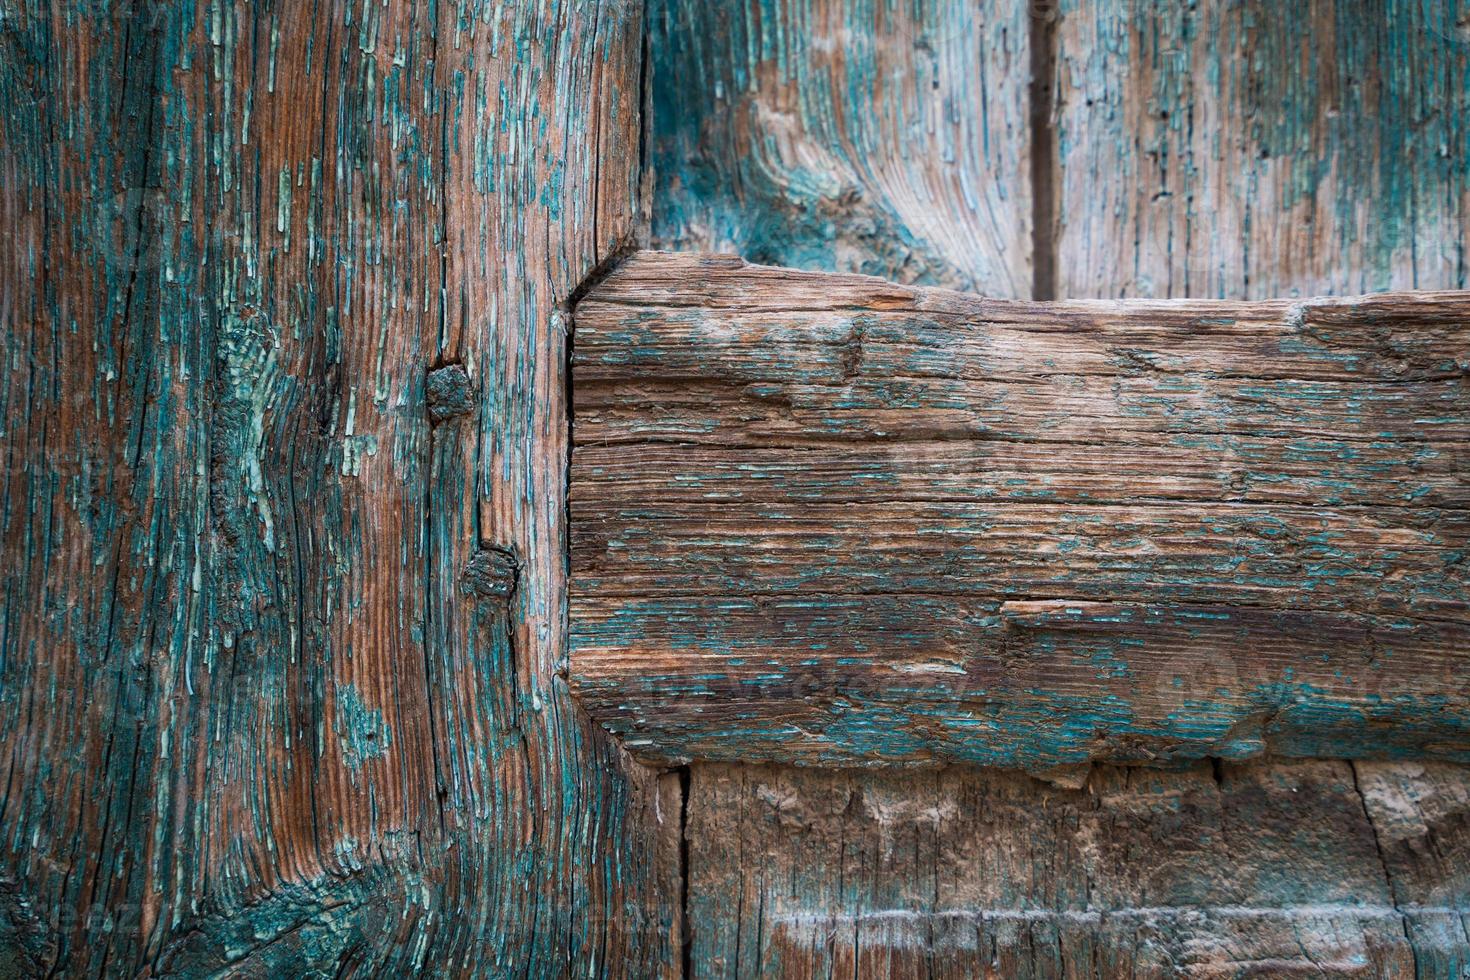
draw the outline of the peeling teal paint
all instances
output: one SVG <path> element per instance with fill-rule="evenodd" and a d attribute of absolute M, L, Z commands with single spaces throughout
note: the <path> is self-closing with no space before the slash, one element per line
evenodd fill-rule
<path fill-rule="evenodd" d="M 0 632 L 0 810 L 0 974 L 324 976 L 434 972 L 653 973 L 664 955 L 640 849 L 644 789 L 570 705 L 560 662 L 564 335 L 551 315 L 629 231 L 634 214 L 640 3 L 200 3 L 0 3 L 0 208 L 16 247 L 0 251 L 0 294 L 8 321 L 0 379 L 0 442 L 9 461 Z M 528 565 L 514 604 L 462 596 L 458 574 L 483 534 Z M 489 395 L 431 421 L 426 375 L 453 361 Z"/>
<path fill-rule="evenodd" d="M 945 284 L 1000 295 L 1030 295 L 1029 231 L 1031 204 L 1029 176 L 1018 164 L 1026 152 L 1027 9 L 1025 5 L 893 2 L 864 0 L 825 7 L 802 0 L 653 0 L 648 9 L 650 114 L 648 141 L 653 239 L 660 246 L 735 252 L 757 262 L 820 270 L 859 271 L 897 280 Z"/>
<path fill-rule="evenodd" d="M 1035 305 L 892 287 L 864 281 L 650 252 L 635 257 L 588 297 L 576 357 L 596 381 L 579 395 L 572 465 L 572 678 L 590 712 L 649 758 L 843 765 L 960 763 L 1040 770 L 1098 762 L 1148 764 L 1267 755 L 1470 761 L 1470 708 L 1455 680 L 1454 659 L 1467 644 L 1466 483 L 1452 446 L 1469 434 L 1463 378 L 1438 374 L 1447 349 L 1457 362 L 1465 314 L 1459 294 L 1397 295 L 1360 303 Z M 650 296 L 649 284 L 701 282 L 694 293 Z M 1230 322 L 1223 334 L 1196 333 L 1200 322 Z M 1056 373 L 1033 369 L 1045 355 Z"/>
<path fill-rule="evenodd" d="M 343 747 L 343 760 L 350 770 L 359 771 L 364 761 L 388 756 L 392 741 L 391 729 L 385 720 L 382 710 L 367 708 L 357 689 L 349 685 L 337 687 L 335 731 Z"/>

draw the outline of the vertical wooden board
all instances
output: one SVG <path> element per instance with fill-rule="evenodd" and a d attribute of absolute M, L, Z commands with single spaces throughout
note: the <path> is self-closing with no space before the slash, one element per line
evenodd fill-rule
<path fill-rule="evenodd" d="M 1406 911 L 1407 930 L 1416 947 L 1416 960 L 1421 976 L 1463 976 L 1470 968 L 1470 767 L 1440 763 L 1355 762 L 1354 767 L 1364 806 L 1373 829 L 1396 905 Z"/>
<path fill-rule="evenodd" d="M 1470 9 L 1463 0 L 1311 0 L 1302 4 L 1222 0 L 1177 4 L 1116 0 L 1082 3 L 1066 0 L 1055 27 L 1056 245 L 1061 297 L 1178 296 L 1244 298 L 1466 287 L 1466 222 L 1470 217 Z"/>
<path fill-rule="evenodd" d="M 685 977 L 686 924 L 684 920 L 685 876 L 687 852 L 685 831 L 688 772 L 683 770 L 660 772 L 657 781 L 658 799 L 652 823 L 655 877 L 654 887 L 660 897 L 656 905 L 659 916 L 660 961 L 649 965 L 657 967 L 657 975 L 668 980 Z"/>
<path fill-rule="evenodd" d="M 1354 762 L 1358 782 L 1384 863 L 1389 871 L 1398 901 L 1426 906 L 1455 906 L 1470 903 L 1470 767 L 1442 763 L 1376 762 Z"/>
<path fill-rule="evenodd" d="M 5 6 L 0 40 L 0 214 L 17 243 L 0 257 L 0 308 L 7 326 L 0 403 L 6 569 L 0 624 L 0 963 L 20 973 L 294 975 L 363 972 L 648 974 L 669 963 L 669 907 L 656 907 L 658 864 L 643 842 L 663 805 L 655 782 L 577 714 L 558 675 L 564 634 L 564 302 L 581 279 L 625 242 L 635 212 L 639 4 L 254 4 L 214 3 Z"/>
<path fill-rule="evenodd" d="M 644 976 L 666 968 L 678 951 L 668 947 L 666 874 L 652 845 L 662 805 L 655 774 L 638 768 L 572 704 L 565 684 L 566 300 L 585 278 L 631 240 L 637 180 L 641 3 L 614 0 L 598 4 L 466 5 L 447 12 L 437 79 L 447 102 L 441 118 L 448 163 L 443 179 L 444 314 L 440 324 L 441 359 L 461 361 L 480 392 L 478 411 L 461 436 L 466 468 L 434 488 L 437 504 L 460 514 L 458 527 L 430 533 L 430 551 L 445 554 L 448 571 L 483 566 L 501 570 L 486 594 L 469 576 L 460 581 L 483 602 L 505 594 L 505 568 L 515 570 L 504 617 L 474 623 L 482 614 L 446 595 L 437 610 L 468 643 L 449 650 L 443 674 L 462 686 L 478 675 L 476 636 L 505 645 L 494 700 L 470 698 L 445 711 L 470 737 L 466 751 L 483 780 L 466 795 L 466 828 L 480 850 L 454 856 L 469 887 L 461 905 L 476 908 L 484 921 L 465 924 L 463 967 L 470 972 Z"/>
<path fill-rule="evenodd" d="M 137 53 L 128 40 L 89 18 L 75 36 L 56 39 L 42 17 L 12 18 L 7 7 L 0 89 L 5 106 L 0 148 L 0 211 L 8 233 L 0 290 L 6 329 L 3 382 L 5 594 L 0 719 L 7 769 L 3 826 L 5 965 L 17 975 L 42 973 L 55 960 L 60 926 L 77 934 L 89 909 L 80 900 L 84 878 L 55 872 L 44 860 L 29 868 L 18 863 L 27 850 L 42 858 L 63 859 L 73 839 L 88 838 L 98 845 L 86 861 L 102 893 L 142 891 L 136 881 L 101 872 L 119 860 L 116 845 L 98 839 L 99 831 L 127 808 L 98 795 L 88 773 L 150 768 L 155 722 L 129 693 L 134 676 L 149 681 L 141 631 L 159 625 L 146 598 L 163 578 L 187 569 L 183 556 L 163 555 L 148 566 L 136 560 L 135 538 L 118 526 L 123 512 L 138 521 L 165 486 L 185 522 L 203 511 L 197 496 L 178 491 L 179 468 L 129 451 L 139 440 L 126 421 L 152 389 L 149 378 L 124 367 L 125 343 L 143 339 L 126 328 L 133 311 L 148 300 L 120 288 L 137 262 L 125 236 L 142 210 L 147 163 L 139 147 L 109 152 L 120 131 L 149 119 L 150 79 L 135 77 L 114 89 L 110 103 L 86 114 L 83 90 L 89 73 L 109 73 Z M 102 327 L 78 345 L 68 328 L 72 319 Z M 63 523 L 87 545 L 62 551 Z M 199 447 L 199 432 L 176 432 L 169 438 Z M 119 650 L 108 670 L 98 639 Z M 163 617 L 162 643 L 173 640 L 172 617 Z M 57 122 L 70 123 L 68 140 L 55 138 Z M 130 186 L 139 190 L 120 199 L 112 189 Z M 72 234 L 52 214 L 72 216 Z M 58 445 L 67 464 L 46 459 Z M 79 188 L 99 187 L 89 201 Z M 116 563 L 115 575 L 96 568 Z"/>
<path fill-rule="evenodd" d="M 1462 873 L 1448 863 L 1421 871 L 1418 894 L 1442 903 L 1432 910 L 1401 889 L 1403 873 L 1373 820 L 1387 791 L 1345 762 L 1206 763 L 1174 770 L 1098 766 L 1077 774 L 1071 788 L 1005 773 L 950 769 L 915 775 L 724 765 L 694 766 L 690 801 L 689 907 L 694 975 L 723 977 L 869 975 L 867 971 L 922 976 L 1141 976 L 1302 975 L 1398 977 L 1420 965 L 1463 961 L 1470 941 L 1444 928 L 1465 901 L 1450 894 Z M 1434 780 L 1415 776 L 1424 808 L 1442 828 L 1465 817 L 1453 767 L 1440 767 Z"/>
<path fill-rule="evenodd" d="M 946 0 L 745 0 L 655 0 L 649 5 L 647 158 L 653 244 L 662 248 L 735 252 L 757 262 L 833 271 L 860 271 L 904 282 L 924 282 L 1012 297 L 1031 295 L 1031 229 L 1028 7 L 1024 4 Z"/>

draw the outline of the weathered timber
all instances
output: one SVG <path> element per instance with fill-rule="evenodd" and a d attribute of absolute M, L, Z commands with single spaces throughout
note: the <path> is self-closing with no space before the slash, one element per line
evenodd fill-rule
<path fill-rule="evenodd" d="M 886 41 L 885 27 L 907 17 L 938 25 L 979 15 L 994 25 L 993 4 L 940 0 L 897 3 L 650 3 L 647 138 L 654 245 L 734 251 L 757 261 L 953 286 L 1016 299 L 1029 295 L 1024 194 L 1032 198 L 1037 265 L 1055 262 L 1060 295 L 1258 297 L 1465 286 L 1466 110 L 1464 3 L 1260 2 L 1028 4 L 1035 17 L 1023 52 L 1016 28 L 988 32 L 983 50 L 947 58 L 943 31 L 915 31 L 913 53 Z M 1022 915 L 1000 914 L 977 936 L 977 916 L 925 916 L 923 897 L 957 879 L 980 880 L 1006 853 L 1039 854 L 1024 841 L 987 846 L 986 830 L 956 819 L 928 820 L 930 776 L 747 770 L 749 797 L 706 785 L 740 776 L 740 769 L 694 765 L 688 804 L 694 975 L 799 975 L 1034 976 L 1460 976 L 1470 956 L 1463 916 L 1406 914 L 1415 942 L 1411 960 L 1393 937 L 1399 926 L 1379 907 L 1367 929 L 1342 909 L 1274 914 L 1269 909 L 1323 897 L 1334 877 L 1361 883 L 1355 892 L 1381 902 L 1383 890 L 1366 888 L 1361 849 L 1309 859 L 1286 846 L 1238 897 L 1261 908 L 1246 917 L 1140 892 L 1124 904 L 1165 907 L 1158 917 L 1051 915 L 1050 881 L 1075 894 L 1092 886 L 1069 876 L 1075 865 L 1017 871 L 1014 890 L 1041 896 Z M 954 134 L 1002 111 L 1025 121 L 1014 101 L 1017 67 L 1057 61 L 1029 111 L 1057 111 L 1029 131 L 1035 191 L 1016 142 L 993 128 L 983 137 L 999 154 L 1000 210 L 942 206 L 896 217 L 872 202 L 944 200 L 933 192 L 983 155 L 908 152 L 928 137 L 876 114 L 847 124 L 846 81 L 862 75 L 868 54 L 942 93 L 963 93 Z M 1453 905 L 1403 888 L 1400 865 L 1424 869 L 1426 890 L 1464 873 L 1464 816 L 1413 830 L 1413 807 L 1404 808 L 1403 837 L 1382 836 L 1400 902 Z M 1275 457 L 1283 482 L 1241 489 L 1305 505 L 1331 489 L 1314 476 L 1328 465 L 1341 474 L 1341 502 L 1396 485 L 1353 453 L 1318 457 L 1307 437 L 1297 458 Z M 1189 830 L 1168 805 L 1134 838 L 1140 846 L 1113 872 L 1127 883 L 1156 863 L 1208 879 L 1239 866 L 1239 851 L 1219 849 L 1193 868 L 1173 861 Z M 803 821 L 845 787 L 858 792 L 880 782 L 887 798 L 922 801 L 912 833 L 860 831 L 861 806 L 806 833 Z M 1228 476 L 1196 467 L 1191 447 L 1141 450 L 1127 477 L 1212 493 Z M 893 499 L 952 474 L 946 493 L 966 487 L 966 458 L 1011 447 L 936 440 L 928 465 L 907 460 Z M 852 474 L 825 480 L 766 470 L 795 499 L 819 499 L 833 484 L 884 473 L 883 463 L 828 454 Z M 1292 825 L 1276 823 L 1278 839 L 1340 823 L 1320 793 L 1308 793 Z M 1401 445 L 1421 467 L 1409 485 L 1436 494 L 1449 487 L 1427 471 L 1465 456 Z M 802 162 L 848 159 L 847 131 L 871 132 L 871 119 L 885 134 L 856 164 L 825 171 Z M 1231 815 L 1244 840 L 1280 795 L 1240 796 Z M 1017 788 L 1013 812 L 1055 809 L 1053 791 L 1035 782 Z M 1220 435 L 1207 441 L 1242 454 L 1236 477 L 1248 472 L 1258 441 Z M 647 443 L 650 467 L 675 465 L 692 447 Z M 1008 896 L 953 900 L 950 907 L 1016 909 Z M 811 956 L 779 951 L 798 917 Z M 984 788 L 950 791 L 975 813 Z M 1074 474 L 1085 490 L 1090 473 L 1074 443 Z M 817 93 L 808 97 L 772 76 L 805 80 Z M 995 228 L 1008 243 L 999 261 L 987 245 Z M 1140 826 L 1125 808 L 1112 810 L 1125 831 Z M 1114 836 L 1120 824 L 1103 820 L 1096 838 Z M 976 951 L 944 953 L 949 936 Z M 1357 764 L 1370 797 L 1370 764 Z M 1299 880 L 1323 882 L 1302 898 Z M 869 16 L 831 15 L 842 6 Z M 937 862 L 902 859 L 937 852 Z"/>
<path fill-rule="evenodd" d="M 1409 289 L 1466 288 L 1470 207 L 1470 4 L 1463 0 L 1414 2 L 1207 0 L 1185 3 L 1093 0 L 1056 4 L 1053 99 L 1056 152 L 1050 181 L 1056 224 L 1041 235 L 1054 243 L 1060 297 L 1271 297 Z"/>
<path fill-rule="evenodd" d="M 754 261 L 815 269 L 858 272 L 1009 296 L 1032 295 L 1028 4 L 986 0 L 770 0 L 651 0 L 649 4 L 647 174 L 652 241 L 661 248 L 737 252 Z"/>
<path fill-rule="evenodd" d="M 1093 760 L 1143 761 L 1260 755 L 1470 759 L 1470 460 L 1470 296 L 1450 292 L 1308 302 L 1111 302 L 1032 304 L 748 265 L 729 258 L 643 253 L 628 260 L 577 306 L 572 484 L 572 681 L 587 709 L 647 758 L 839 763 L 962 761 L 1039 770 Z"/>
<path fill-rule="evenodd" d="M 1399 289 L 1464 289 L 1470 201 L 1470 57 L 1465 0 L 1417 3 L 1317 0 L 1296 4 L 1228 0 L 1006 4 L 927 0 L 901 4 L 828 0 L 654 0 L 649 9 L 648 207 L 656 247 L 733 251 L 752 261 L 972 289 L 998 296 L 1146 297 L 1273 297 Z"/>
<path fill-rule="evenodd" d="M 645 843 L 669 821 L 664 791 L 576 710 L 564 683 L 565 302 L 582 279 L 626 242 L 637 214 L 641 5 L 635 2 L 383 3 L 5 3 L 0 13 L 0 316 L 6 329 L 0 391 L 4 558 L 0 632 L 0 974 L 24 976 L 648 976 L 678 971 L 677 870 Z"/>
<path fill-rule="evenodd" d="M 1020 775 L 953 768 L 926 773 L 829 771 L 761 766 L 692 766 L 689 837 L 689 917 L 696 977 L 1283 977 L 1456 977 L 1470 965 L 1470 866 L 1463 858 L 1470 804 L 1470 769 L 1443 764 L 1256 761 L 1242 764 L 1201 762 L 1172 770 L 1101 766 L 1081 774 L 1075 787 L 1050 785 Z"/>

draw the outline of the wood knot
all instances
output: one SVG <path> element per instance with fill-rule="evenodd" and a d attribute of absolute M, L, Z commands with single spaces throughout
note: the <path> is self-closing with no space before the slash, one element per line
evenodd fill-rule
<path fill-rule="evenodd" d="M 515 591 L 519 573 L 519 563 L 512 551 L 494 546 L 487 546 L 481 548 L 468 562 L 461 580 L 461 592 L 468 596 L 497 599 L 508 599 Z"/>
<path fill-rule="evenodd" d="M 426 397 L 428 413 L 431 423 L 436 425 L 452 418 L 467 414 L 475 408 L 475 401 L 471 381 L 461 364 L 451 364 L 431 371 L 427 374 Z"/>

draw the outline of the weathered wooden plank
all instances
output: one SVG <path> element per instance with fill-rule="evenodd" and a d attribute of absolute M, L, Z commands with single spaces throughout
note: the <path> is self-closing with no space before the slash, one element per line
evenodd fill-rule
<path fill-rule="evenodd" d="M 1026 4 L 937 0 L 710 0 L 653 0 L 649 6 L 648 202 L 654 244 L 671 248 L 737 252 L 755 261 L 833 271 L 859 271 L 897 280 L 940 284 L 1007 296 L 1031 296 L 1030 54 L 1029 16 Z"/>
<path fill-rule="evenodd" d="M 647 758 L 843 763 L 958 761 L 1039 769 L 1088 761 L 1284 755 L 1470 759 L 1470 573 L 1467 569 L 1470 304 L 1463 293 L 1387 295 L 1360 302 L 1022 303 L 653 252 L 630 259 L 578 306 L 572 492 L 572 678 L 586 707 Z"/>
<path fill-rule="evenodd" d="M 0 15 L 0 317 L 6 326 L 0 384 L 4 562 L 0 641 L 0 973 L 22 975 L 584 975 L 648 975 L 677 968 L 665 867 L 642 845 L 664 806 L 655 783 L 577 712 L 558 673 L 564 653 L 565 301 L 582 278 L 626 240 L 635 216 L 641 6 L 636 3 L 387 3 L 6 4 Z"/>
<path fill-rule="evenodd" d="M 1463 823 L 1469 806 L 1450 767 L 1422 767 L 1314 761 L 1198 764 L 1177 771 L 1099 766 L 1081 774 L 1074 789 L 1016 775 L 951 768 L 931 773 L 847 772 L 756 766 L 695 765 L 691 778 L 689 903 L 696 977 L 879 975 L 922 976 L 1271 976 L 1400 977 L 1451 976 L 1470 953 L 1470 937 L 1447 930 L 1466 910 L 1463 867 L 1448 860 L 1426 867 L 1415 891 L 1407 891 L 1391 853 L 1432 852 Z M 1375 787 L 1380 776 L 1396 785 L 1396 799 L 1422 798 L 1423 811 L 1403 811 L 1393 844 L 1383 830 L 1388 798 Z"/>
<path fill-rule="evenodd" d="M 1058 284 L 1060 296 L 1185 296 L 1238 298 L 1466 287 L 1466 231 L 1470 216 L 1470 49 L 1464 32 L 1470 9 L 1463 0 L 1414 3 L 1335 0 L 1281 3 L 1210 0 L 1187 4 L 1102 0 L 1056 5 L 1054 102 L 1057 154 L 1053 181 Z"/>
<path fill-rule="evenodd" d="M 1466 758 L 1463 659 L 1470 637 L 1466 626 L 1234 607 L 1124 606 L 1051 601 L 1049 617 L 998 615 L 948 597 L 816 595 L 622 601 L 615 610 L 574 602 L 576 689 L 595 716 L 623 735 L 630 750 L 657 758 L 778 759 L 817 764 L 954 761 L 1039 769 L 1097 758 L 1150 762 L 1177 756 L 1247 758 L 1269 751 L 1305 756 L 1361 755 Z M 1435 685 L 1434 693 L 1418 694 L 1417 685 Z"/>
<path fill-rule="evenodd" d="M 1137 504 L 903 503 L 858 507 L 845 503 L 754 504 L 679 500 L 661 504 L 615 496 L 615 485 L 579 479 L 580 502 L 573 507 L 579 595 L 611 602 L 661 597 L 823 595 L 936 595 L 965 599 L 976 614 L 1000 612 L 999 603 L 1014 599 L 1264 607 L 1279 610 L 1464 618 L 1467 582 L 1462 557 L 1470 516 L 1459 511 L 1427 512 L 1403 506 L 1344 510 L 1230 503 Z M 669 472 L 668 483 L 697 482 L 697 473 Z"/>

